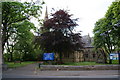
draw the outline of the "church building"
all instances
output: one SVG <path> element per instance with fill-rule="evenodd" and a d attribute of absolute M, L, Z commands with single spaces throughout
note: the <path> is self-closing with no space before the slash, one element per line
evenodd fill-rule
<path fill-rule="evenodd" d="M 84 48 L 80 51 L 75 51 L 75 52 L 71 54 L 67 53 L 62 56 L 63 63 L 64 62 L 75 62 L 88 61 L 96 61 L 96 55 L 94 50 L 93 52 L 93 48 L 94 48 L 92 45 L 93 39 L 94 38 L 90 37 L 89 33 L 88 35 L 82 36 L 82 41 L 84 44 Z M 44 21 L 48 20 L 48 15 L 47 6 L 46 9 Z M 57 61 L 58 56 L 56 52 L 56 56 L 55 57 Z"/>

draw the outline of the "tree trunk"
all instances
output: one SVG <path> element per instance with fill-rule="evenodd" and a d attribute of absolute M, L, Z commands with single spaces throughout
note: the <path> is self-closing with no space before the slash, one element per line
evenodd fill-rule
<path fill-rule="evenodd" d="M 10 62 L 14 61 L 13 60 L 13 56 L 12 51 L 10 48 L 8 40 L 7 42 L 7 53 L 10 53 Z M 12 47 L 12 46 L 11 45 L 11 47 Z"/>
<path fill-rule="evenodd" d="M 7 37 L 7 23 L 4 23 L 2 29 L 1 27 L 2 31 L 1 30 L 2 34 L 1 38 L 3 39 L 1 39 L 2 41 L 1 40 L 2 46 L 2 62 L 4 65 L 4 57 L 3 56 L 5 43 L 6 43 L 8 38 Z"/>
<path fill-rule="evenodd" d="M 107 64 L 107 57 L 105 52 L 104 55 L 104 63 Z"/>
<path fill-rule="evenodd" d="M 13 59 L 13 55 L 11 51 L 10 53 L 10 60 L 12 63 Z"/>
<path fill-rule="evenodd" d="M 14 46 L 13 45 L 11 46 L 12 48 L 10 52 L 11 58 L 11 63 L 13 60 L 13 48 Z"/>
<path fill-rule="evenodd" d="M 62 64 L 63 63 L 62 58 L 62 53 L 59 53 L 59 63 Z"/>
<path fill-rule="evenodd" d="M 104 57 L 104 63 L 107 64 L 107 53 L 105 53 L 103 49 L 101 50 Z"/>

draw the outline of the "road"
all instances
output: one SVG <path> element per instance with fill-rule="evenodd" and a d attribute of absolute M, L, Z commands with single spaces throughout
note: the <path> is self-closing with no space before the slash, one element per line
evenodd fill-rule
<path fill-rule="evenodd" d="M 14 78 L 20 79 L 22 78 L 24 80 L 24 78 L 29 78 L 29 80 L 33 80 L 36 79 L 34 80 L 38 79 L 42 80 L 46 80 L 50 79 L 53 80 L 57 78 L 57 80 L 61 79 L 62 80 L 66 80 L 64 79 L 70 80 L 77 79 L 75 80 L 84 79 L 88 80 L 86 79 L 91 79 L 93 80 L 94 77 L 94 80 L 96 80 L 97 77 L 97 79 L 108 80 L 106 79 L 111 80 L 118 80 L 118 70 L 92 70 L 76 71 L 56 71 L 58 70 L 54 71 L 41 71 L 37 69 L 36 68 L 37 65 L 36 64 L 32 64 L 27 66 L 14 69 L 10 69 L 6 71 L 3 72 L 3 80 L 7 80 L 9 79 L 13 80 L 13 78 L 16 79 Z"/>

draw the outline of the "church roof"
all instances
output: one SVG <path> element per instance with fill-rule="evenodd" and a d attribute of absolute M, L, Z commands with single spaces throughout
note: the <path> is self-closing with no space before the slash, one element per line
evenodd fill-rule
<path fill-rule="evenodd" d="M 82 41 L 84 44 L 85 49 L 86 48 L 90 48 L 93 47 L 92 42 L 93 42 L 93 38 L 88 35 L 84 35 L 86 36 L 82 36 Z"/>
<path fill-rule="evenodd" d="M 46 10 L 44 19 L 45 21 L 48 20 L 48 14 L 47 7 L 46 5 Z"/>

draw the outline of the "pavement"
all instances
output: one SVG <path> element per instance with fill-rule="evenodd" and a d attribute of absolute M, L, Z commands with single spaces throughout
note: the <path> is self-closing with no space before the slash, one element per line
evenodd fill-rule
<path fill-rule="evenodd" d="M 11 69 L 6 70 L 8 71 L 3 71 L 3 72 L 2 76 L 3 80 L 6 80 L 12 78 L 44 78 L 42 79 L 48 78 L 46 79 L 50 78 L 48 79 L 55 78 L 53 79 L 58 78 L 60 78 L 64 80 L 64 78 L 70 78 L 66 80 L 77 78 L 77 79 L 80 78 L 78 79 L 83 78 L 88 78 L 86 79 L 91 78 L 101 78 L 103 79 L 102 80 L 104 80 L 103 77 L 106 80 L 108 79 L 109 80 L 113 80 L 111 79 L 118 80 L 120 79 L 119 77 L 118 70 L 89 70 L 73 71 L 58 71 L 60 70 L 52 71 L 42 71 L 39 69 L 37 69 L 38 65 L 39 64 L 32 64 L 22 67 Z"/>

